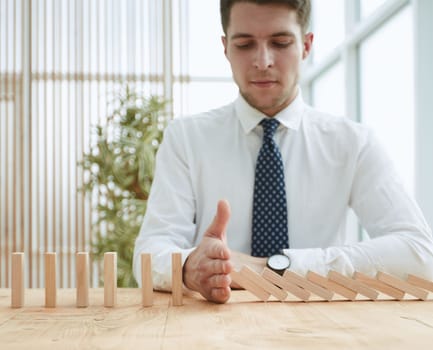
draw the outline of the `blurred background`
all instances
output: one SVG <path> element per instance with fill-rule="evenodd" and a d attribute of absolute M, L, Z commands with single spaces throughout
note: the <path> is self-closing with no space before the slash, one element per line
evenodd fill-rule
<path fill-rule="evenodd" d="M 159 96 L 167 102 L 161 109 L 161 115 L 175 118 L 221 106 L 237 98 L 237 89 L 231 78 L 230 68 L 223 54 L 218 0 L 0 0 L 0 287 L 10 287 L 10 252 L 24 251 L 26 255 L 26 287 L 43 287 L 43 252 L 50 251 L 58 252 L 58 287 L 75 287 L 75 252 L 92 251 L 95 239 L 92 228 L 98 220 L 95 196 L 78 191 L 86 181 L 86 173 L 79 163 L 97 142 L 92 135 L 92 126 L 104 124 L 117 108 L 115 97 L 127 86 L 145 96 Z M 429 223 L 433 226 L 433 41 L 433 0 L 313 0 L 312 31 L 316 34 L 312 56 L 304 63 L 301 85 L 304 98 L 319 109 L 364 123 L 374 129 L 390 155 L 410 194 L 416 197 Z M 350 214 L 349 227 L 353 240 L 368 239 L 368 235 L 360 229 L 354 216 Z M 92 257 L 92 285 L 97 286 L 100 280 L 100 263 Z"/>

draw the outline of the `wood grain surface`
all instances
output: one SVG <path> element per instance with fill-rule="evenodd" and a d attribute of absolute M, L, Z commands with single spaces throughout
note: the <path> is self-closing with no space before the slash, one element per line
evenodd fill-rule
<path fill-rule="evenodd" d="M 171 294 L 154 292 L 154 302 L 152 307 L 142 307 L 141 289 L 118 289 L 117 305 L 113 308 L 104 308 L 104 289 L 89 289 L 89 308 L 76 308 L 76 289 L 58 289 L 57 308 L 44 308 L 44 289 L 26 290 L 25 306 L 19 310 L 10 307 L 11 289 L 0 289 L 0 350 L 27 349 L 204 349 L 391 349 L 430 349 L 433 341 L 433 300 L 421 301 L 413 299 L 401 301 L 381 299 L 374 301 L 337 301 L 333 302 L 313 301 L 305 303 L 294 297 L 283 302 L 271 297 L 268 302 L 261 302 L 248 291 L 234 291 L 228 303 L 221 305 L 208 302 L 195 293 L 185 294 L 182 307 L 171 307 Z"/>

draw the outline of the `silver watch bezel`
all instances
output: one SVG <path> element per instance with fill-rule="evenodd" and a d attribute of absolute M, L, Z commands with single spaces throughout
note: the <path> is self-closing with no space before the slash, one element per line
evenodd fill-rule
<path fill-rule="evenodd" d="M 285 270 L 289 268 L 291 264 L 291 260 L 290 257 L 285 254 L 281 253 L 277 253 L 270 256 L 267 260 L 267 267 L 271 269 L 271 270 L 280 274 L 282 274 Z M 279 266 L 275 266 L 273 261 L 277 258 L 284 258 L 285 262 L 287 263 Z"/>

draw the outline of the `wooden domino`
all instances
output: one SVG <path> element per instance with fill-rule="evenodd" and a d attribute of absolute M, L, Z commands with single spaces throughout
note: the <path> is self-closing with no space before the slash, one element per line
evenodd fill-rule
<path fill-rule="evenodd" d="M 173 253 L 172 256 L 172 306 L 181 306 L 183 303 L 183 294 L 182 287 L 183 289 L 182 266 L 182 258 L 181 253 Z"/>
<path fill-rule="evenodd" d="M 286 270 L 283 275 L 284 278 L 290 282 L 291 282 L 317 295 L 324 299 L 329 301 L 333 298 L 334 292 L 333 292 L 322 287 L 293 272 L 288 270 Z"/>
<path fill-rule="evenodd" d="M 240 271 L 240 273 L 253 282 L 254 284 L 259 285 L 266 291 L 272 295 L 276 298 L 281 301 L 284 301 L 287 297 L 288 296 L 287 292 L 279 288 L 265 279 L 257 273 L 248 267 L 244 265 Z"/>
<path fill-rule="evenodd" d="M 76 255 L 76 306 L 80 308 L 89 306 L 89 256 L 88 252 L 78 252 Z"/>
<path fill-rule="evenodd" d="M 401 300 L 404 298 L 405 292 L 401 290 L 395 288 L 375 278 L 370 277 L 364 274 L 359 272 L 355 272 L 353 276 L 355 279 L 382 293 L 390 296 L 394 298 L 394 299 Z"/>
<path fill-rule="evenodd" d="M 289 281 L 285 279 L 280 275 L 266 267 L 262 273 L 262 277 L 279 287 L 295 296 L 304 301 L 308 300 L 311 294 L 310 292 Z"/>
<path fill-rule="evenodd" d="M 45 307 L 50 308 L 55 308 L 56 306 L 57 293 L 56 286 L 56 252 L 46 252 L 45 255 Z"/>
<path fill-rule="evenodd" d="M 141 255 L 141 273 L 142 295 L 142 307 L 148 307 L 153 305 L 153 286 L 151 270 L 151 255 L 143 253 Z"/>
<path fill-rule="evenodd" d="M 433 282 L 419 277 L 411 274 L 409 274 L 407 280 L 407 282 L 417 287 L 418 287 L 422 288 L 431 292 L 433 292 Z"/>
<path fill-rule="evenodd" d="M 233 270 L 230 274 L 232 281 L 234 282 L 254 295 L 259 299 L 262 301 L 266 301 L 270 298 L 270 293 L 265 290 L 261 285 L 256 284 L 239 271 L 237 271 Z"/>
<path fill-rule="evenodd" d="M 372 300 L 376 300 L 379 295 L 377 291 L 367 286 L 360 282 L 349 277 L 347 277 L 340 273 L 335 271 L 330 270 L 328 274 L 328 278 L 333 281 L 344 286 L 345 287 L 355 291 L 363 295 Z"/>
<path fill-rule="evenodd" d="M 19 308 L 23 307 L 24 303 L 24 253 L 18 252 L 14 252 L 16 253 L 12 253 L 12 274 L 11 297 L 11 308 Z"/>
<path fill-rule="evenodd" d="M 354 301 L 358 293 L 355 291 L 333 281 L 312 271 L 308 271 L 306 276 L 309 281 L 313 282 L 326 289 L 334 292 L 350 300 Z"/>
<path fill-rule="evenodd" d="M 104 254 L 104 307 L 114 307 L 117 302 L 117 252 L 108 252 Z"/>
<path fill-rule="evenodd" d="M 287 269 L 282 276 L 265 267 L 261 274 L 244 265 L 239 271 L 232 271 L 230 275 L 232 281 L 257 297 L 260 301 L 268 301 L 271 296 L 280 301 L 286 301 L 289 293 L 305 302 L 310 301 L 312 293 L 327 301 L 332 301 L 335 292 L 348 300 L 357 301 L 357 295 L 361 294 L 372 300 L 377 300 L 379 292 L 398 300 L 405 300 L 406 293 L 421 300 L 428 300 L 429 292 L 433 292 L 433 282 L 409 273 L 406 281 L 383 272 L 378 272 L 374 278 L 357 271 L 352 277 L 348 277 L 336 271 L 330 271 L 326 277 L 311 271 L 304 277 Z M 24 306 L 24 253 L 14 251 L 11 255 L 11 307 L 16 309 Z M 76 307 L 89 307 L 89 252 L 77 252 L 76 257 Z M 104 256 L 104 307 L 115 307 L 117 300 L 117 252 L 106 252 Z M 45 307 L 54 309 L 57 305 L 56 264 L 56 252 L 46 252 L 44 256 L 45 266 Z M 142 253 L 141 257 L 141 294 L 143 307 L 150 307 L 154 304 L 153 295 L 152 268 L 151 254 Z M 172 306 L 183 305 L 182 253 L 172 253 Z"/>
<path fill-rule="evenodd" d="M 405 281 L 390 275 L 383 272 L 378 272 L 376 276 L 377 279 L 382 281 L 391 286 L 401 290 L 422 300 L 426 300 L 428 296 L 428 292 L 421 289 L 412 285 Z"/>

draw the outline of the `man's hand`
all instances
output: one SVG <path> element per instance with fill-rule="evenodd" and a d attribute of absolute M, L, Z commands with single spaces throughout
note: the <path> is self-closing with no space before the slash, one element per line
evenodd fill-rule
<path fill-rule="evenodd" d="M 193 252 L 189 256 L 185 262 L 183 268 L 183 280 L 185 285 L 190 289 L 197 291 L 208 300 L 219 303 L 224 303 L 229 299 L 231 290 L 230 288 L 231 280 L 229 275 L 233 268 L 230 259 L 231 254 L 226 242 L 226 230 L 230 215 L 230 208 L 227 201 L 222 200 L 218 202 L 217 213 L 212 223 L 205 233 L 201 242 Z"/>

